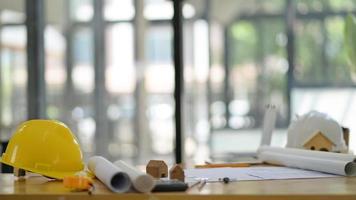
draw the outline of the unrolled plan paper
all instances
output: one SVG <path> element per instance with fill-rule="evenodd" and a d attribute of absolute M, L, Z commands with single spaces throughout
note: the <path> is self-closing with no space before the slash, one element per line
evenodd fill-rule
<path fill-rule="evenodd" d="M 138 191 L 139 192 L 150 192 L 154 188 L 155 184 L 153 177 L 148 174 L 144 173 L 137 169 L 129 165 L 123 161 L 119 160 L 113 163 L 122 170 L 126 172 L 130 178 L 132 182 L 134 189 Z"/>
<path fill-rule="evenodd" d="M 339 177 L 339 175 L 307 170 L 299 169 L 284 167 L 280 167 L 272 166 L 274 167 L 258 166 L 254 166 L 250 167 L 222 168 L 201 168 L 185 169 L 185 181 L 189 183 L 194 183 L 200 180 L 205 179 L 209 182 L 215 182 L 222 181 L 223 178 L 228 177 L 232 181 L 243 181 L 266 180 L 273 180 L 296 179 L 324 178 Z"/>
<path fill-rule="evenodd" d="M 258 157 L 261 161 L 272 164 L 283 165 L 289 167 L 299 168 L 341 175 L 348 176 L 352 176 L 356 175 L 356 170 L 355 155 L 338 153 L 315 151 L 308 150 L 289 148 L 281 148 L 275 147 L 263 146 L 258 149 Z"/>
<path fill-rule="evenodd" d="M 97 178 L 101 181 L 112 191 L 118 193 L 122 193 L 126 192 L 130 190 L 132 184 L 128 175 L 128 174 L 103 157 L 99 156 L 94 156 L 89 159 L 88 163 L 88 167 L 90 171 L 94 173 Z"/>

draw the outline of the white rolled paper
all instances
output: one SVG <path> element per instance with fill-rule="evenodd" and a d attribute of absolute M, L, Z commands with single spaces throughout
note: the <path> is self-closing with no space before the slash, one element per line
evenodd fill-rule
<path fill-rule="evenodd" d="M 354 161 L 356 155 L 327 152 L 315 151 L 299 149 L 289 148 L 284 148 L 263 146 L 259 148 L 258 153 L 258 157 L 261 161 L 272 164 L 283 165 L 289 167 L 299 168 L 341 175 L 348 176 L 352 176 L 356 175 L 356 163 L 352 161 Z"/>
<path fill-rule="evenodd" d="M 356 156 L 352 154 L 341 153 L 337 153 L 321 151 L 315 151 L 302 149 L 292 148 L 270 147 L 272 146 L 263 146 L 259 148 L 258 152 L 273 152 L 286 154 L 291 155 L 307 156 L 312 157 L 327 159 L 332 160 L 351 161 L 355 160 Z"/>
<path fill-rule="evenodd" d="M 118 193 L 122 193 L 126 192 L 130 190 L 132 184 L 129 177 L 127 173 L 123 171 L 112 163 L 103 157 L 99 156 L 94 156 L 89 159 L 88 163 L 88 167 L 90 171 L 94 173 L 97 178 L 101 181 L 112 191 Z"/>
<path fill-rule="evenodd" d="M 276 106 L 269 104 L 266 107 L 266 109 L 264 117 L 262 133 L 261 141 L 261 145 L 269 145 L 271 144 L 272 134 L 275 127 L 277 112 Z"/>
<path fill-rule="evenodd" d="M 119 160 L 113 163 L 122 170 L 126 172 L 130 178 L 132 182 L 134 189 L 138 191 L 139 192 L 151 192 L 155 185 L 155 182 L 152 176 L 145 173 L 129 165 L 123 161 Z"/>

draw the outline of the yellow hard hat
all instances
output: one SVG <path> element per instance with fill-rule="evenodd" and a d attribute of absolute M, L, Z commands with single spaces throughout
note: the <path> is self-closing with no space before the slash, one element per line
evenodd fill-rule
<path fill-rule="evenodd" d="M 52 120 L 31 120 L 25 122 L 20 125 L 10 140 L 6 150 L 1 157 L 0 162 L 4 163 L 11 166 L 29 171 L 53 178 L 62 179 L 67 176 L 72 176 L 84 169 L 84 165 L 82 159 L 82 153 L 76 138 L 68 127 L 64 124 L 58 121 Z"/>

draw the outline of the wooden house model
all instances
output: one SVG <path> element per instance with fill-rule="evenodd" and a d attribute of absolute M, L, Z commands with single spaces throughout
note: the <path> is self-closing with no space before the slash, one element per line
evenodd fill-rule
<path fill-rule="evenodd" d="M 184 176 L 185 178 L 184 171 L 182 165 L 178 164 L 176 164 L 172 166 L 172 169 L 171 167 L 169 171 L 170 177 L 170 179 L 176 179 L 184 182 Z"/>
<path fill-rule="evenodd" d="M 327 137 L 320 131 L 317 131 L 317 132 L 311 135 L 311 137 L 304 142 L 303 146 L 305 149 L 323 151 L 327 151 L 331 152 L 332 151 L 335 144 Z"/>
<path fill-rule="evenodd" d="M 166 163 L 162 160 L 150 160 L 146 167 L 146 173 L 149 174 L 155 178 L 160 178 L 167 177 L 168 175 L 168 167 Z"/>

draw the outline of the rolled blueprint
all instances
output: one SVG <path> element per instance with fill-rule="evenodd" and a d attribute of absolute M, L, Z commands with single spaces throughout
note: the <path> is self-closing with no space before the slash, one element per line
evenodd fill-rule
<path fill-rule="evenodd" d="M 354 161 L 355 155 L 337 153 L 306 150 L 289 148 L 268 147 L 264 146 L 258 150 L 258 158 L 262 161 L 272 164 L 283 165 L 289 167 L 299 168 L 341 175 L 348 176 L 352 176 L 356 175 L 356 164 Z"/>
<path fill-rule="evenodd" d="M 272 146 L 261 146 L 258 151 L 259 152 L 273 152 L 291 155 L 304 156 L 333 160 L 350 161 L 354 161 L 356 157 L 355 155 L 351 154 L 341 153 L 337 153 L 321 151 L 315 151 L 302 149 L 292 148 L 270 147 Z"/>
<path fill-rule="evenodd" d="M 134 188 L 136 190 L 139 192 L 151 192 L 155 185 L 155 182 L 152 176 L 145 173 L 129 165 L 123 161 L 119 160 L 113 163 L 115 165 L 121 169 L 123 171 L 127 173 L 130 178 Z"/>
<path fill-rule="evenodd" d="M 128 175 L 128 174 L 123 171 L 116 166 L 112 163 L 103 157 L 99 156 L 94 156 L 89 159 L 88 163 L 88 167 L 90 171 L 94 173 L 97 178 L 101 181 L 112 191 L 118 193 L 122 193 L 126 192 L 130 190 L 132 184 Z"/>

